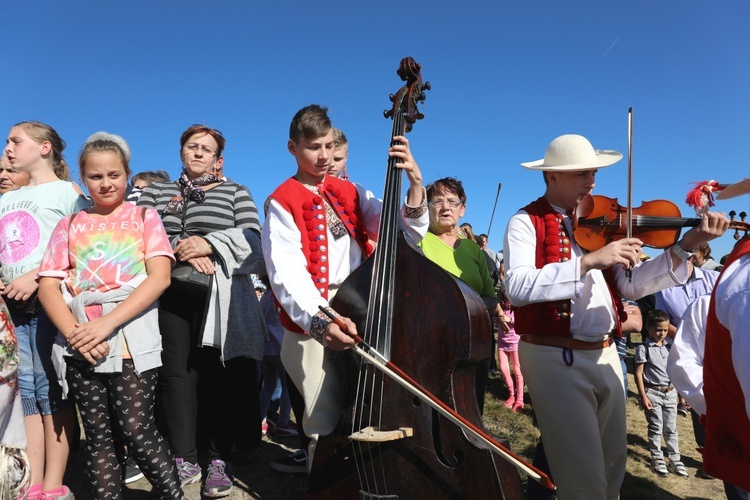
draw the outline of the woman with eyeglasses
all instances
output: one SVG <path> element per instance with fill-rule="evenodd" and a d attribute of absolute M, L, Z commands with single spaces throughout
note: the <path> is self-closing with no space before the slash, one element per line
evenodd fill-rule
<path fill-rule="evenodd" d="M 157 401 L 161 420 L 172 447 L 183 486 L 200 481 L 202 476 L 198 462 L 197 423 L 201 420 L 201 436 L 207 439 L 208 465 L 202 492 L 207 497 L 227 496 L 233 487 L 233 477 L 228 463 L 233 444 L 248 457 L 258 447 L 261 439 L 261 427 L 255 360 L 262 360 L 267 332 L 249 273 L 265 273 L 260 242 L 260 228 L 257 210 L 251 195 L 245 186 L 227 180 L 223 173 L 225 139 L 219 131 L 203 125 L 192 125 L 182 135 L 180 141 L 181 174 L 177 182 L 155 183 L 146 188 L 138 201 L 138 205 L 154 208 L 160 213 L 178 263 L 187 263 L 196 271 L 213 277 L 207 288 L 189 289 L 173 277 L 171 285 L 160 298 L 159 321 L 163 344 Z"/>
<path fill-rule="evenodd" d="M 426 257 L 467 284 L 483 299 L 488 310 L 493 317 L 500 314 L 496 293 L 484 253 L 474 240 L 461 237 L 461 231 L 458 225 L 466 210 L 466 195 L 460 180 L 451 177 L 447 177 L 434 182 L 427 187 L 428 210 L 430 221 L 428 231 L 422 241 L 418 243 Z M 490 358 L 494 353 L 488 351 L 486 361 L 479 365 L 476 382 L 477 400 L 481 411 L 483 406 L 486 381 L 489 370 Z"/>

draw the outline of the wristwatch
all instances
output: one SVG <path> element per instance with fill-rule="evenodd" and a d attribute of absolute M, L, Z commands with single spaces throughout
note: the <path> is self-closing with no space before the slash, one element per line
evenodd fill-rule
<path fill-rule="evenodd" d="M 694 254 L 694 252 L 685 250 L 681 247 L 679 243 L 675 243 L 671 248 L 674 253 L 677 257 L 683 261 L 686 261 L 691 258 Z"/>

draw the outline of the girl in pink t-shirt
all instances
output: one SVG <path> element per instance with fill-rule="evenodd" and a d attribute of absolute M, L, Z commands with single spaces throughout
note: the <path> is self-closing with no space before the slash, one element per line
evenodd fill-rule
<path fill-rule="evenodd" d="M 170 283 L 170 269 L 174 259 L 171 246 L 157 212 L 124 202 L 129 170 L 130 149 L 121 137 L 100 132 L 91 136 L 82 149 L 79 160 L 80 171 L 93 203 L 91 208 L 62 219 L 54 230 L 40 267 L 39 295 L 46 312 L 60 332 L 53 353 L 60 383 L 72 395 L 80 409 L 86 436 L 90 484 L 95 498 L 119 498 L 121 491 L 121 465 L 113 439 L 113 428 L 117 428 L 128 450 L 161 498 L 182 498 L 182 491 L 174 459 L 169 446 L 156 429 L 154 418 L 154 402 L 158 368 L 161 364 L 161 338 L 158 328 L 157 299 Z"/>
<path fill-rule="evenodd" d="M 503 293 L 500 297 L 501 314 L 496 320 L 498 324 L 498 358 L 500 370 L 509 392 L 509 396 L 504 405 L 516 412 L 520 411 L 524 406 L 524 382 L 518 354 L 519 335 L 515 332 L 513 307 Z M 510 368 L 511 363 L 515 377 L 515 385 L 511 375 Z"/>

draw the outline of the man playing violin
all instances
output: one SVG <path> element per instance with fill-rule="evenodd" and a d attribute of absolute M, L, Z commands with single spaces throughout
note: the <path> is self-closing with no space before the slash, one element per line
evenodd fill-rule
<path fill-rule="evenodd" d="M 578 205 L 594 189 L 597 170 L 614 164 L 623 157 L 618 151 L 595 150 L 586 138 L 578 135 L 562 135 L 548 145 L 544 159 L 522 164 L 525 168 L 542 171 L 546 186 L 544 195 L 514 214 L 507 227 L 504 244 L 506 268 L 505 285 L 509 299 L 516 308 L 516 330 L 520 334 L 519 353 L 550 466 L 560 500 L 587 498 L 618 498 L 625 471 L 627 452 L 623 374 L 614 341 L 620 336 L 624 314 L 622 298 L 633 300 L 686 281 L 688 277 L 687 261 L 693 248 L 724 233 L 729 223 L 724 214 L 706 213 L 699 226 L 685 233 L 680 241 L 662 254 L 643 263 L 638 258 L 643 242 L 637 238 L 624 238 L 587 253 L 576 243 L 572 217 Z"/>

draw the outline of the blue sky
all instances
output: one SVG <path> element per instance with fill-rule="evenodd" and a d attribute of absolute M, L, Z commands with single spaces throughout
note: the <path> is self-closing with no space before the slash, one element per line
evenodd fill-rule
<path fill-rule="evenodd" d="M 67 142 L 66 157 L 73 166 L 82 142 L 93 132 L 103 130 L 122 135 L 132 146 L 132 170 L 166 169 L 174 178 L 179 172 L 179 136 L 191 123 L 204 123 L 221 130 L 226 137 L 225 170 L 229 177 L 248 186 L 259 206 L 275 187 L 295 171 L 294 159 L 286 150 L 289 122 L 298 109 L 312 102 L 328 106 L 335 125 L 344 130 L 350 141 L 349 171 L 352 179 L 381 194 L 392 123 L 381 114 L 402 83 L 395 72 L 402 57 L 414 56 L 432 87 L 422 111 L 426 116 L 408 136 L 426 182 L 451 175 L 463 180 L 469 198 L 465 219 L 480 232 L 487 232 L 499 182 L 503 185 L 490 232 L 490 246 L 499 250 L 506 222 L 517 209 L 543 193 L 541 173 L 524 170 L 518 163 L 540 159 L 552 138 L 568 132 L 588 136 L 595 148 L 627 151 L 627 109 L 634 107 L 633 201 L 664 198 L 679 204 L 684 216 L 693 214 L 683 201 L 693 182 L 710 179 L 729 184 L 750 175 L 747 151 L 750 134 L 750 30 L 750 4 L 736 0 L 709 2 L 665 0 L 599 1 L 350 2 L 147 1 L 29 1 L 4 8 L 0 37 L 3 65 L 0 128 L 5 134 L 14 123 L 32 118 L 51 124 Z M 599 172 L 596 193 L 626 200 L 627 160 Z M 717 202 L 717 210 L 750 211 L 749 197 Z M 734 240 L 728 235 L 712 244 L 716 258 L 729 251 Z"/>

